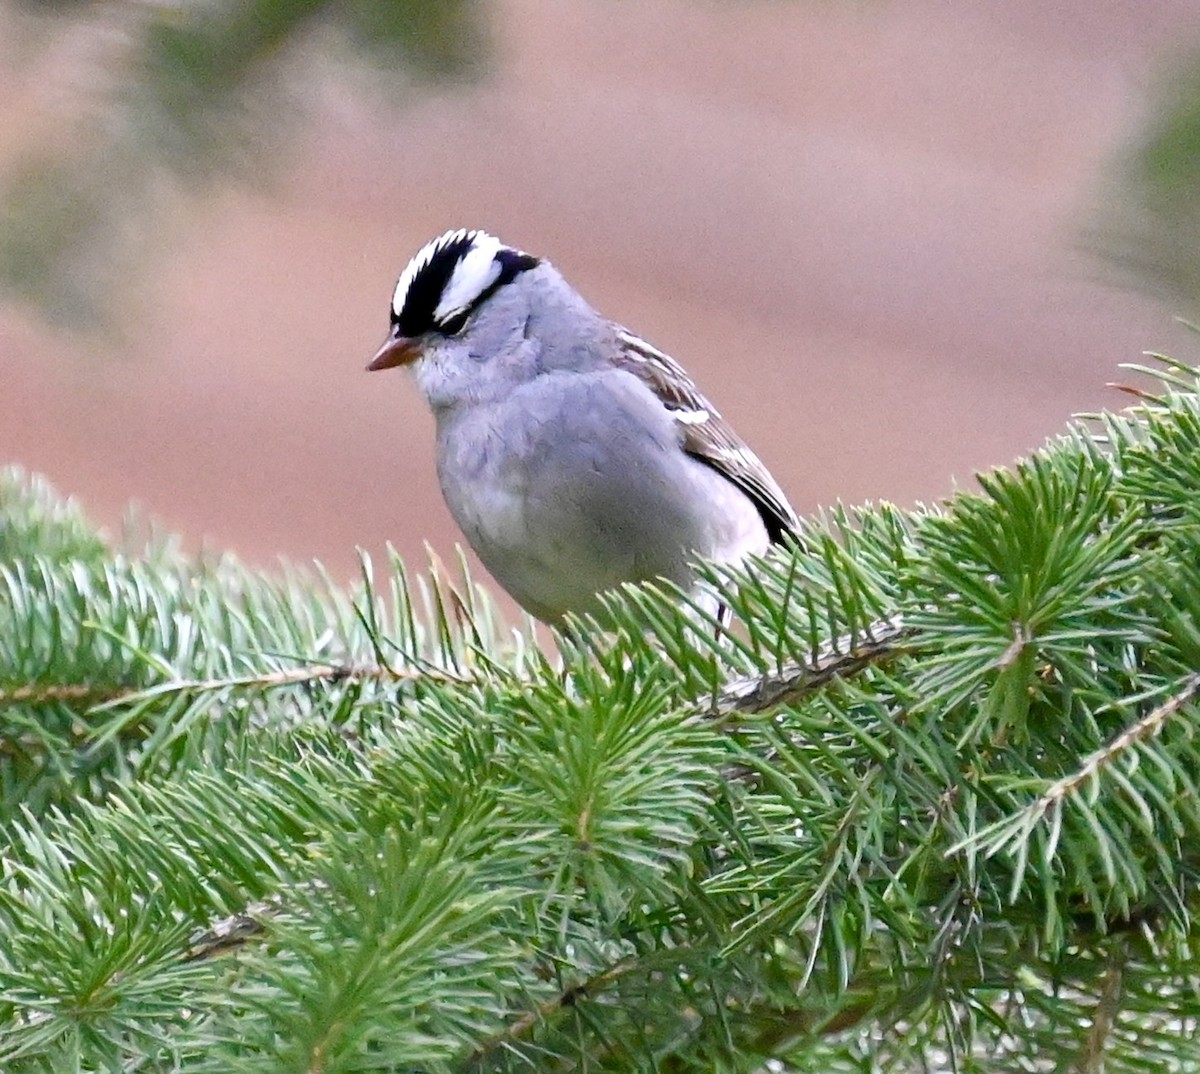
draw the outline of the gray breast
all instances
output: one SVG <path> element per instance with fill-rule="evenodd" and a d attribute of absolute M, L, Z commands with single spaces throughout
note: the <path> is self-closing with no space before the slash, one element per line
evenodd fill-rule
<path fill-rule="evenodd" d="M 697 558 L 737 559 L 766 547 L 766 532 L 752 503 L 725 478 L 681 452 L 676 422 L 642 383 L 626 372 L 610 370 L 594 373 L 557 373 L 540 376 L 498 401 L 439 421 L 439 475 L 446 501 L 468 541 L 493 576 L 523 607 L 542 618 L 555 619 L 565 611 L 587 611 L 593 604 L 594 594 L 626 582 L 665 576 L 685 586 L 690 579 L 689 563 Z"/>

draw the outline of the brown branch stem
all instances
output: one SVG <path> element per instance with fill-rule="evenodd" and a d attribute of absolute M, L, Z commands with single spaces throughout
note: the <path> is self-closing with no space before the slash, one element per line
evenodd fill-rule
<path fill-rule="evenodd" d="M 0 689 L 0 707 L 21 704 L 45 704 L 59 702 L 83 703 L 88 707 L 99 704 L 111 705 L 158 696 L 233 688 L 269 689 L 316 682 L 369 681 L 402 682 L 435 675 L 427 670 L 401 669 L 380 665 L 347 665 L 335 663 L 312 663 L 296 667 L 240 676 L 168 680 L 143 686 L 103 686 L 86 683 L 38 683 Z M 459 677 L 446 674 L 445 678 L 457 681 Z"/>
<path fill-rule="evenodd" d="M 870 631 L 859 638 L 841 639 L 810 662 L 791 662 L 774 674 L 742 677 L 728 681 L 714 698 L 706 715 L 719 718 L 742 714 L 755 714 L 783 705 L 797 702 L 828 685 L 834 678 L 847 678 L 869 667 L 909 652 L 908 642 L 914 635 L 913 629 L 905 626 L 897 616 L 873 625 Z"/>
<path fill-rule="evenodd" d="M 1169 719 L 1200 694 L 1200 673 L 1192 673 L 1185 678 L 1180 688 L 1170 698 L 1124 729 L 1109 742 L 1086 758 L 1077 770 L 1057 780 L 1028 808 L 1030 813 L 1040 817 L 1077 791 L 1080 787 L 1123 757 L 1128 749 L 1157 735 Z"/>
<path fill-rule="evenodd" d="M 1100 1074 L 1104 1070 L 1107 1045 L 1120 1008 L 1123 991 L 1124 970 L 1128 957 L 1128 951 L 1123 938 L 1113 944 L 1109 952 L 1106 968 L 1101 979 L 1101 989 L 1094 1009 L 1092 1022 L 1075 1065 L 1076 1074 Z"/>
<path fill-rule="evenodd" d="M 497 1049 L 514 1045 L 524 1039 L 535 1027 L 555 1014 L 581 1000 L 601 992 L 637 967 L 639 963 L 636 958 L 628 957 L 585 980 L 562 991 L 514 1019 L 505 1029 L 482 1042 L 465 1060 L 462 1067 L 463 1071 L 473 1071 L 481 1069 L 481 1064 Z"/>

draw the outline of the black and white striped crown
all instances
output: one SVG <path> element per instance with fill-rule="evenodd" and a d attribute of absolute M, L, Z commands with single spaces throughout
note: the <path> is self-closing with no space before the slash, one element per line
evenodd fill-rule
<path fill-rule="evenodd" d="M 392 321 L 403 337 L 414 338 L 433 331 L 450 336 L 462 328 L 470 313 L 502 286 L 520 273 L 536 266 L 540 259 L 505 245 L 487 232 L 476 229 L 450 230 L 423 246 L 404 269 L 397 283 L 392 302 Z"/>

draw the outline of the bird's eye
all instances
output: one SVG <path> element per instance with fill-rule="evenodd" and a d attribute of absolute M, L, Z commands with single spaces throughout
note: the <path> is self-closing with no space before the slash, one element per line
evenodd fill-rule
<path fill-rule="evenodd" d="M 464 328 L 468 318 L 469 310 L 464 310 L 454 314 L 450 317 L 438 324 L 438 331 L 445 336 L 455 336 Z"/>

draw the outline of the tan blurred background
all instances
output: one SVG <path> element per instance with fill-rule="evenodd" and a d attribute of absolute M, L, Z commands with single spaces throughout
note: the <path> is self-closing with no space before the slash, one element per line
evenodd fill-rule
<path fill-rule="evenodd" d="M 481 6 L 492 38 L 491 73 L 473 84 L 422 92 L 394 109 L 323 75 L 313 78 L 311 125 L 274 190 L 252 194 L 231 186 L 201 202 L 154 271 L 121 346 L 54 332 L 11 307 L 0 318 L 0 458 L 43 472 L 110 526 L 133 499 L 190 542 L 231 549 L 253 562 L 316 557 L 347 575 L 359 544 L 378 554 L 389 539 L 412 561 L 423 560 L 423 541 L 447 554 L 457 537 L 435 485 L 431 421 L 404 374 L 367 375 L 362 367 L 385 331 L 393 280 L 417 246 L 450 226 L 481 226 L 554 261 L 597 307 L 677 356 L 767 462 L 802 513 L 833 502 L 937 500 L 981 469 L 1007 463 L 1061 429 L 1072 413 L 1123 404 L 1104 384 L 1147 348 L 1198 361 L 1196 341 L 1171 321 L 1172 308 L 1113 285 L 1112 274 L 1080 244 L 1081 229 L 1108 163 L 1141 118 L 1152 75 L 1173 52 L 1200 40 L 1197 0 L 974 0 L 861 3 L 850 0 L 493 0 Z M 0 155 L 15 153 L 67 84 L 88 74 L 69 48 L 46 64 L 0 66 Z"/>

